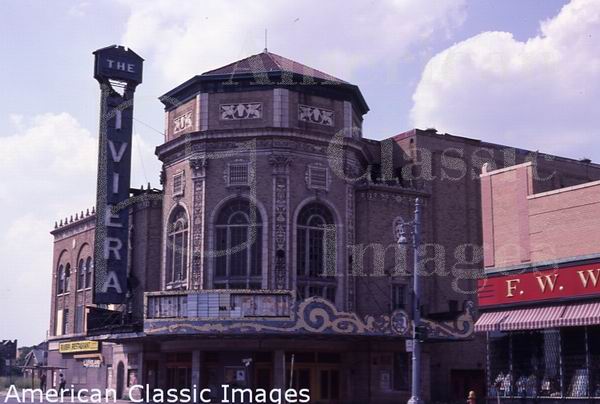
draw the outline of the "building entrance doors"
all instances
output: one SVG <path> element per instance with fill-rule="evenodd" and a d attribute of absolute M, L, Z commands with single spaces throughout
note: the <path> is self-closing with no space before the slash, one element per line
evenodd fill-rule
<path fill-rule="evenodd" d="M 167 372 L 167 388 L 182 389 L 189 388 L 192 384 L 192 360 L 191 353 L 172 353 L 168 355 L 166 364 Z"/>
<path fill-rule="evenodd" d="M 340 398 L 340 371 L 339 366 L 335 365 L 311 364 L 313 365 L 299 364 L 294 366 L 292 378 L 292 388 L 297 390 L 306 389 L 310 390 L 311 403 L 337 403 Z M 289 379 L 291 370 L 288 366 L 287 373 L 287 388 L 289 385 Z"/>

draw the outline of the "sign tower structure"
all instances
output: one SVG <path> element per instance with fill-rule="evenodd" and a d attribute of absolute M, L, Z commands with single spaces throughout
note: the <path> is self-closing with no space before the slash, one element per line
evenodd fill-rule
<path fill-rule="evenodd" d="M 99 82 L 101 91 L 96 217 L 94 257 L 94 304 L 122 304 L 126 302 L 128 287 L 129 210 L 127 202 L 129 197 L 131 166 L 131 153 L 134 95 L 136 86 L 142 82 L 143 59 L 133 51 L 122 46 L 114 45 L 93 51 L 95 59 L 94 78 Z"/>

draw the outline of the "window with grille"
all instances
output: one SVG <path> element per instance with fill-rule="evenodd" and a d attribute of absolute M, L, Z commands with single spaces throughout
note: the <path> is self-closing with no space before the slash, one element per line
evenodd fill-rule
<path fill-rule="evenodd" d="M 230 164 L 228 170 L 228 185 L 248 185 L 249 181 L 249 165 L 246 163 L 242 163 L 238 164 Z"/>
<path fill-rule="evenodd" d="M 309 166 L 308 171 L 308 182 L 309 188 L 318 189 L 327 189 L 328 185 L 328 169 L 325 167 Z"/>
<path fill-rule="evenodd" d="M 404 310 L 406 303 L 406 285 L 400 284 L 393 284 L 392 287 L 392 300 L 391 298 L 392 306 L 392 310 Z"/>
<path fill-rule="evenodd" d="M 185 186 L 184 177 L 184 172 L 176 173 L 173 177 L 173 195 L 176 196 L 183 195 Z"/>

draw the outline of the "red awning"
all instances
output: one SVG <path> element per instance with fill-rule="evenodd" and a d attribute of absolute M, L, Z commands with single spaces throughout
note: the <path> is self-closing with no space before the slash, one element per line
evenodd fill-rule
<path fill-rule="evenodd" d="M 560 326 L 559 321 L 565 308 L 564 306 L 550 306 L 548 307 L 541 307 L 515 310 L 511 311 L 505 322 L 500 325 L 500 330 L 517 330 L 540 329 Z"/>
<path fill-rule="evenodd" d="M 508 315 L 508 311 L 499 311 L 497 312 L 490 312 L 482 313 L 481 315 L 475 324 L 475 331 L 478 332 L 496 331 L 499 330 L 499 325 L 505 320 Z"/>
<path fill-rule="evenodd" d="M 569 306 L 568 305 L 562 318 L 565 326 L 580 326 L 600 324 L 600 302 L 593 302 L 595 303 L 580 304 Z"/>
<path fill-rule="evenodd" d="M 600 302 L 594 302 L 592 303 L 584 303 L 572 305 L 560 305 L 541 307 L 488 312 L 481 314 L 475 325 L 475 332 L 524 330 L 587 325 L 600 324 Z"/>

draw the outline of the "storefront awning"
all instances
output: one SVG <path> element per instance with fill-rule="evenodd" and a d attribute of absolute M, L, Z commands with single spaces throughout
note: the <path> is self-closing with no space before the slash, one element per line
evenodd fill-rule
<path fill-rule="evenodd" d="M 505 322 L 501 324 L 501 330 L 541 329 L 546 328 L 555 327 L 556 322 L 559 321 L 564 310 L 564 306 L 551 306 L 549 307 L 543 307 L 524 309 L 518 310 L 511 312 Z"/>
<path fill-rule="evenodd" d="M 475 324 L 475 332 L 540 329 L 558 327 L 579 326 L 596 324 L 600 324 L 600 302 L 584 303 L 572 305 L 562 305 L 488 312 L 482 314 Z"/>
<path fill-rule="evenodd" d="M 495 312 L 490 312 L 482 313 L 478 319 L 475 324 L 475 332 L 480 332 L 497 331 L 499 326 L 506 318 L 510 313 L 507 311 L 499 311 Z"/>
<path fill-rule="evenodd" d="M 580 326 L 600 324 L 600 302 L 596 302 L 594 303 L 580 304 L 569 306 L 567 307 L 563 316 L 564 326 Z"/>

